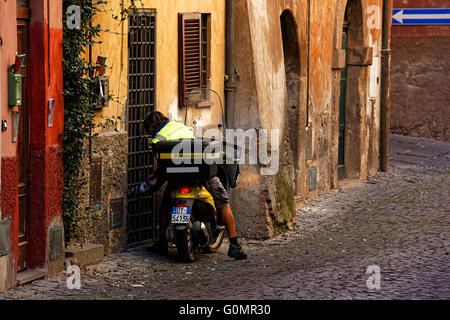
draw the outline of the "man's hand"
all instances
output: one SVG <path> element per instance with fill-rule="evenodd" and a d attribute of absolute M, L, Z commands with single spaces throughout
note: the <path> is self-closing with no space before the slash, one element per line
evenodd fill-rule
<path fill-rule="evenodd" d="M 148 185 L 148 184 L 144 182 L 144 183 L 141 184 L 139 189 L 141 193 L 145 193 L 151 189 L 150 185 Z"/>
<path fill-rule="evenodd" d="M 147 178 L 137 189 L 142 195 L 142 193 L 153 192 L 155 187 L 156 186 L 157 186 L 159 174 L 158 170 L 156 170 L 152 172 Z"/>

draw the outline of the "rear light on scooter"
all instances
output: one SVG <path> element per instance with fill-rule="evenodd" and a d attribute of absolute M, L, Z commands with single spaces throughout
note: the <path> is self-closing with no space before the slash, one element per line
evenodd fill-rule
<path fill-rule="evenodd" d="M 183 194 L 187 194 L 191 193 L 191 191 L 189 187 L 184 187 L 180 189 L 180 193 Z"/>

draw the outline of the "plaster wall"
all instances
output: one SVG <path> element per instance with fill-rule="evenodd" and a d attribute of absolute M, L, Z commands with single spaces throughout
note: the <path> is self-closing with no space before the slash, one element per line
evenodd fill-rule
<path fill-rule="evenodd" d="M 281 133 L 280 170 L 276 176 L 260 176 L 257 167 L 242 166 L 243 173 L 237 189 L 232 193 L 239 227 L 242 233 L 250 236 L 271 235 L 286 226 L 295 223 L 294 218 L 284 211 L 294 212 L 295 204 L 338 185 L 337 176 L 337 118 L 339 107 L 339 81 L 341 68 L 335 66 L 335 52 L 341 48 L 342 26 L 347 1 L 312 1 L 310 9 L 310 32 L 308 36 L 308 1 L 285 1 L 247 0 L 233 4 L 232 42 L 233 64 L 241 79 L 237 87 L 234 110 L 234 126 L 238 128 L 279 129 Z M 348 108 L 354 112 L 354 137 L 347 142 L 358 150 L 353 177 L 363 179 L 379 170 L 379 134 L 381 46 L 381 0 L 362 0 L 360 4 L 361 26 L 361 39 L 351 45 L 355 50 L 358 59 L 363 61 L 354 64 L 357 71 L 353 75 L 356 90 L 348 102 Z M 299 145 L 299 156 L 292 160 L 291 144 L 282 142 L 288 131 L 286 117 L 287 91 L 280 17 L 285 10 L 289 10 L 296 22 L 300 55 L 300 81 L 297 136 Z M 262 222 L 266 217 L 269 222 L 252 230 L 248 227 L 256 219 L 246 219 L 250 212 L 260 212 Z M 312 154 L 310 160 L 305 157 L 307 142 L 306 128 L 309 123 L 312 134 Z M 315 167 L 317 174 L 316 188 L 310 191 L 308 170 Z M 293 188 L 296 194 L 280 198 L 280 194 L 289 194 Z M 362 51 L 366 56 L 359 56 Z"/>
<path fill-rule="evenodd" d="M 37 1 L 30 1 L 31 17 L 29 27 L 30 34 L 29 43 L 31 54 L 26 57 L 29 69 L 28 90 L 29 109 L 29 133 L 29 190 L 30 196 L 28 234 L 28 268 L 48 268 L 50 277 L 62 269 L 61 258 L 56 261 L 49 261 L 48 233 L 52 226 L 62 226 L 62 160 L 59 149 L 62 144 L 60 136 L 63 130 L 62 65 L 62 6 L 60 2 Z M 12 120 L 13 110 L 8 105 L 7 94 L 7 70 L 14 62 L 17 49 L 17 15 L 16 0 L 0 2 L 0 35 L 2 39 L 0 68 L 1 72 L 1 108 L 2 120 L 6 120 L 8 127 L 2 132 L 1 143 L 2 170 L 1 184 L 2 218 L 11 217 L 11 253 L 9 254 L 8 279 L 0 279 L 0 283 L 15 284 L 18 266 L 19 207 L 18 202 L 18 168 L 17 145 L 12 138 L 13 129 Z M 53 126 L 48 126 L 48 99 L 55 99 L 55 107 Z"/>
<path fill-rule="evenodd" d="M 448 53 L 450 49 L 450 26 L 425 25 L 417 26 L 393 25 L 392 30 L 392 98 L 391 131 L 400 134 L 450 141 L 450 92 L 447 87 L 450 80 L 450 57 Z M 414 2 L 402 0 L 394 0 L 394 8 L 449 8 L 449 2 L 445 0 L 418 0 Z"/>
<path fill-rule="evenodd" d="M 222 122 L 222 115 L 221 102 L 224 109 L 225 43 L 225 0 L 185 0 L 181 1 L 173 0 L 144 0 L 138 2 L 138 8 L 156 9 L 157 54 L 156 69 L 156 108 L 174 120 L 184 122 L 185 118 L 189 119 L 187 125 L 193 126 L 193 121 L 197 120 L 199 128 L 215 127 Z M 178 95 L 178 14 L 188 12 L 210 13 L 211 17 L 211 89 L 217 91 L 221 99 L 215 94 L 211 92 L 211 99 L 215 105 L 208 108 L 179 108 Z M 93 46 L 91 55 L 94 62 L 99 54 L 107 57 L 107 70 L 106 74 L 109 78 L 110 92 L 114 101 L 110 101 L 110 106 L 99 111 L 97 120 L 99 124 L 109 121 L 106 125 L 108 129 L 125 130 L 128 65 L 128 21 L 121 22 L 113 18 L 113 14 L 120 17 L 121 3 L 126 8 L 130 2 L 116 0 L 117 4 L 102 7 L 102 12 L 95 18 L 95 23 L 99 23 L 104 30 L 110 30 L 101 34 L 102 43 Z M 118 122 L 117 116 L 122 117 Z M 99 132 L 103 129 L 99 128 Z"/>
<path fill-rule="evenodd" d="M 17 197 L 17 180 L 16 151 L 15 144 L 11 144 L 12 136 L 12 130 L 2 132 L 1 143 L 1 153 L 2 157 L 1 172 L 1 211 L 0 218 L 3 219 L 11 218 L 10 229 L 11 241 L 10 250 L 7 255 L 0 257 L 0 291 L 14 286 L 15 273 L 15 268 L 18 256 L 17 245 L 18 226 L 17 207 L 18 202 Z M 14 63 L 15 55 L 17 48 L 16 11 L 16 1 L 0 2 L 0 35 L 1 39 L 0 70 L 1 74 L 0 79 L 0 109 L 3 120 L 10 124 L 12 123 L 12 112 L 10 112 L 8 105 L 8 87 L 7 74 L 10 65 Z"/>
<path fill-rule="evenodd" d="M 91 159 L 101 162 L 101 170 L 100 179 L 95 182 L 99 184 L 94 187 L 100 189 L 100 198 L 96 202 L 90 201 L 94 191 L 90 189 L 93 177 L 93 171 L 88 169 L 84 171 L 84 175 L 88 183 L 83 188 L 80 193 L 81 204 L 82 208 L 86 208 L 83 212 L 82 219 L 80 223 L 81 232 L 72 239 L 71 244 L 79 243 L 102 244 L 106 255 L 125 250 L 127 246 L 127 196 L 127 184 L 128 136 L 125 131 L 116 132 L 112 131 L 102 133 L 93 141 L 91 146 L 92 152 Z M 122 226 L 111 228 L 111 200 L 122 199 L 124 205 L 122 209 Z M 87 156 L 84 160 L 84 168 L 91 168 L 89 159 Z"/>
<path fill-rule="evenodd" d="M 16 17 L 16 0 L 4 2 L 0 3 L 0 15 L 1 19 L 0 28 L 0 34 L 2 38 L 2 44 L 1 48 L 2 54 L 2 59 L 0 63 L 2 76 L 1 79 L 2 92 L 1 101 L 1 107 L 2 119 L 7 121 L 8 125 L 12 123 L 12 113 L 8 105 L 8 98 L 6 93 L 8 92 L 7 72 L 9 68 L 15 61 L 15 54 L 17 50 L 17 40 Z M 16 156 L 16 145 L 11 143 L 12 139 L 12 130 L 8 130 L 2 133 L 2 156 Z"/>

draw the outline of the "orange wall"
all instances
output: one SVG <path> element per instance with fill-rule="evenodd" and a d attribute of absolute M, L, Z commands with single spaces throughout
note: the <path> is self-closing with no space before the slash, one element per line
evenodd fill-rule
<path fill-rule="evenodd" d="M 8 130 L 1 133 L 2 147 L 1 145 L 2 156 L 16 156 L 16 149 L 17 145 L 12 143 L 12 113 L 8 105 L 8 100 L 7 71 L 10 65 L 14 63 L 17 46 L 16 12 L 16 0 L 11 0 L 6 2 L 2 1 L 0 5 L 0 32 L 3 42 L 1 49 L 2 53 L 2 60 L 0 65 L 2 93 L 1 100 L 1 120 L 7 120 L 8 126 Z"/>

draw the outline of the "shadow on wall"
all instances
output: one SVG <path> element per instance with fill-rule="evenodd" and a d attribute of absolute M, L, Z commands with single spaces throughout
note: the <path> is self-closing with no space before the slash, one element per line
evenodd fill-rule
<path fill-rule="evenodd" d="M 285 10 L 280 17 L 283 45 L 284 61 L 286 78 L 287 100 L 286 98 L 287 130 L 289 131 L 287 135 L 289 141 L 288 142 L 292 151 L 292 160 L 295 172 L 298 168 L 298 161 L 295 160 L 299 158 L 299 141 L 298 137 L 299 127 L 300 88 L 300 50 L 298 41 L 297 26 L 293 16 L 289 10 Z M 294 181 L 296 187 L 298 185 L 297 181 Z M 297 175 L 295 175 L 295 179 L 297 179 Z"/>

